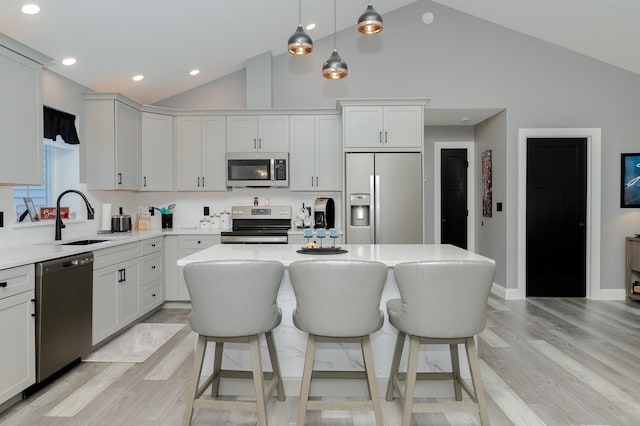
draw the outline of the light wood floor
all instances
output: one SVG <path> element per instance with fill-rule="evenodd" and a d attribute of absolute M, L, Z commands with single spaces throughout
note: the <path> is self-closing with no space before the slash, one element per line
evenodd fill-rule
<path fill-rule="evenodd" d="M 591 301 L 582 299 L 528 299 L 524 301 L 507 301 L 490 297 L 487 328 L 479 338 L 479 352 L 492 425 L 640 425 L 640 303 Z M 0 425 L 181 425 L 188 373 L 192 365 L 193 335 L 186 327 L 142 364 L 82 363 L 50 385 L 0 414 Z M 308 425 L 372 425 L 372 415 L 364 412 L 312 412 L 307 415 Z M 195 415 L 193 425 L 255 425 L 255 414 L 203 411 Z M 272 401 L 268 408 L 270 426 L 295 425 L 297 395 L 288 395 L 285 402 Z M 412 423 L 416 425 L 479 425 L 477 416 L 469 414 L 415 414 Z M 187 322 L 188 310 L 161 309 L 146 322 Z M 390 403 L 383 400 L 385 425 L 398 425 L 401 420 L 398 400 Z"/>

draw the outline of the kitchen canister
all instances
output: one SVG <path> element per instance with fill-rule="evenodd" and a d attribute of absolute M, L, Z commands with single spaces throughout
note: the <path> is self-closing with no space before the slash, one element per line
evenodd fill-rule
<path fill-rule="evenodd" d="M 210 222 L 205 220 L 201 220 L 199 224 L 199 227 L 201 231 L 209 231 L 210 229 Z"/>
<path fill-rule="evenodd" d="M 220 216 L 218 215 L 214 215 L 210 217 L 210 227 L 214 229 L 219 229 L 220 227 Z"/>
<path fill-rule="evenodd" d="M 220 228 L 223 229 L 229 229 L 230 227 L 230 213 L 229 213 L 225 211 L 225 212 L 220 213 Z"/>

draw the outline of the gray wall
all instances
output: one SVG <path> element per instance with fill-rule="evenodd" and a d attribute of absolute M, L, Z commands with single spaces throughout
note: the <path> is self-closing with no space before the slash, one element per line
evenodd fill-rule
<path fill-rule="evenodd" d="M 507 112 L 495 125 L 504 127 L 504 144 L 490 141 L 498 133 L 492 122 L 479 130 L 480 145 L 494 148 L 494 196 L 504 203 L 504 214 L 491 220 L 491 227 L 500 231 L 488 232 L 478 229 L 476 246 L 506 258 L 497 260 L 505 265 L 504 277 L 495 281 L 507 287 L 516 287 L 517 231 L 517 188 L 518 128 L 602 127 L 602 234 L 601 287 L 622 289 L 624 281 L 624 237 L 639 231 L 640 213 L 619 208 L 619 153 L 638 151 L 637 135 L 640 112 L 640 76 L 559 47 L 424 0 L 385 15 L 385 30 L 376 37 L 362 37 L 352 28 L 339 33 L 337 39 L 338 50 L 349 66 L 349 76 L 343 81 L 328 81 L 321 78 L 320 69 L 334 45 L 331 37 L 314 41 L 313 55 L 300 58 L 285 54 L 273 57 L 273 107 L 334 107 L 336 98 L 421 97 L 431 98 L 430 108 L 505 108 Z M 203 85 L 201 94 L 191 93 L 194 108 L 217 107 L 215 97 L 222 84 Z M 435 14 L 435 22 L 430 25 L 423 25 L 419 17 L 428 9 Z M 191 104 L 188 96 L 182 96 L 179 103 L 164 102 L 164 106 L 183 107 Z"/>
<path fill-rule="evenodd" d="M 244 69 L 236 72 L 181 93 L 154 104 L 163 107 L 179 109 L 224 109 L 247 108 L 246 100 L 247 96 L 246 89 L 246 73 Z"/>

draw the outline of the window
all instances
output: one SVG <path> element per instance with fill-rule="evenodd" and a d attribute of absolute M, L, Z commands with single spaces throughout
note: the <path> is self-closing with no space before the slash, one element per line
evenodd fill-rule
<path fill-rule="evenodd" d="M 57 194 L 67 189 L 79 189 L 79 152 L 78 145 L 68 145 L 58 136 L 55 142 L 45 138 L 43 142 L 44 170 L 44 184 L 37 186 L 14 186 L 13 196 L 16 209 L 16 217 L 20 217 L 26 210 L 23 197 L 31 197 L 38 213 L 41 207 L 51 207 L 55 206 Z M 66 205 L 70 207 L 70 212 L 80 212 L 80 203 L 72 198 L 64 200 Z M 28 216 L 23 221 L 29 222 Z"/>

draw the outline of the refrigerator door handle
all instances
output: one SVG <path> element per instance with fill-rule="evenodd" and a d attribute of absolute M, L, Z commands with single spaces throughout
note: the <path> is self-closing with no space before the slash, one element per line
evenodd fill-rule
<path fill-rule="evenodd" d="M 377 217 L 377 212 L 375 212 L 375 204 L 370 206 L 369 212 L 370 236 L 370 242 L 375 244 L 376 240 L 376 230 L 375 221 Z M 374 176 L 370 174 L 369 178 L 370 188 L 370 203 L 376 203 L 375 194 L 375 189 Z"/>
<path fill-rule="evenodd" d="M 380 210 L 381 206 L 380 187 L 380 176 L 376 174 L 374 185 L 374 199 L 375 211 L 374 215 L 375 225 L 374 238 L 373 240 L 375 244 L 377 244 L 381 234 L 381 223 Z"/>

